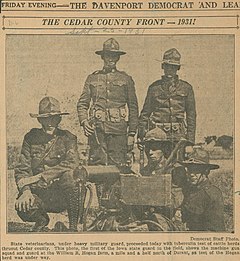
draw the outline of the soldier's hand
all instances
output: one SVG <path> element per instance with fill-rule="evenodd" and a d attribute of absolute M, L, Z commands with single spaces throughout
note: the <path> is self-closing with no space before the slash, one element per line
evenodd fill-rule
<path fill-rule="evenodd" d="M 27 191 L 24 191 L 22 195 L 18 198 L 15 204 L 15 208 L 16 210 L 25 212 L 29 211 L 32 206 L 33 206 L 35 198 L 34 197 L 31 191 L 29 190 L 25 190 Z"/>
<path fill-rule="evenodd" d="M 137 145 L 139 150 L 143 151 L 145 147 L 142 141 L 140 140 L 142 139 L 138 139 Z"/>
<path fill-rule="evenodd" d="M 135 139 L 134 136 L 129 135 L 128 138 L 127 142 L 128 148 L 128 152 L 131 152 L 132 151 L 134 147 L 134 143 Z"/>
<path fill-rule="evenodd" d="M 83 125 L 84 131 L 85 136 L 89 137 L 90 136 L 94 133 L 94 127 L 90 125 L 88 121 L 86 121 L 88 120 L 84 121 Z"/>

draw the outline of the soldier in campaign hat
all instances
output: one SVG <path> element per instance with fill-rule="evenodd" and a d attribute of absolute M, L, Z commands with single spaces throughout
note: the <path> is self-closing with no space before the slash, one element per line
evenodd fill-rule
<path fill-rule="evenodd" d="M 181 163 L 186 169 L 187 180 L 183 189 L 184 199 L 181 207 L 182 215 L 182 219 L 186 224 L 187 228 L 192 231 L 225 231 L 224 216 L 224 206 L 222 193 L 219 188 L 218 188 L 210 182 L 208 176 L 211 170 L 219 169 L 219 166 L 215 164 L 211 164 L 209 161 L 209 153 L 205 150 L 201 148 L 195 148 L 186 160 Z"/>
<path fill-rule="evenodd" d="M 74 174 L 79 173 L 78 167 L 79 163 L 79 157 L 77 149 L 77 137 L 67 130 L 61 130 L 58 126 L 62 119 L 62 115 L 68 115 L 69 113 L 61 111 L 59 101 L 52 97 L 44 97 L 39 104 L 39 114 L 34 114 L 30 113 L 30 116 L 37 119 L 41 125 L 41 128 L 32 128 L 24 137 L 19 162 L 15 169 L 15 178 L 19 193 L 15 206 L 19 216 L 23 221 L 36 222 L 32 231 L 39 232 L 44 231 L 49 222 L 48 212 L 60 212 L 67 209 L 69 221 L 69 231 L 77 231 L 77 224 L 83 208 L 83 200 L 85 191 L 83 186 L 84 176 L 81 180 L 81 184 L 76 183 Z M 82 191 L 80 193 L 80 187 L 82 187 Z"/>
<path fill-rule="evenodd" d="M 172 219 L 177 209 L 182 202 L 183 197 L 181 189 L 176 185 L 182 184 L 185 180 L 185 171 L 184 167 L 180 165 L 177 161 L 177 154 L 178 150 L 174 143 L 168 138 L 166 133 L 162 130 L 157 127 L 146 133 L 144 140 L 145 151 L 148 157 L 148 162 L 146 166 L 141 170 L 141 175 L 146 176 L 156 175 L 171 174 L 172 178 L 172 184 L 170 184 L 172 193 L 172 198 L 171 205 L 164 207 L 159 207 L 151 208 L 152 212 L 151 217 L 153 214 L 153 208 L 154 212 L 155 221 L 161 224 L 161 220 L 162 216 L 159 217 L 159 213 L 160 214 L 169 218 Z M 135 207 L 134 210 L 136 215 L 140 216 L 143 215 L 143 212 L 149 210 L 149 208 L 142 208 Z M 182 140 L 177 144 L 183 146 L 189 145 L 189 142 L 186 140 Z M 176 151 L 174 153 L 174 148 Z"/>
<path fill-rule="evenodd" d="M 157 127 L 164 131 L 169 139 L 176 144 L 181 138 L 185 138 L 194 144 L 195 139 L 196 119 L 196 112 L 194 94 L 192 86 L 178 77 L 177 72 L 182 67 L 180 62 L 181 56 L 177 49 L 171 48 L 164 53 L 162 63 L 162 67 L 164 74 L 161 79 L 156 81 L 149 86 L 146 98 L 139 118 L 138 139 L 143 140 L 147 131 Z"/>
<path fill-rule="evenodd" d="M 83 90 L 77 105 L 78 114 L 80 125 L 83 126 L 84 132 L 88 138 L 90 147 L 89 160 L 89 165 L 124 165 L 128 157 L 127 154 L 132 151 L 134 143 L 134 137 L 137 131 L 138 117 L 138 104 L 135 89 L 134 82 L 131 76 L 124 72 L 118 70 L 116 66 L 121 56 L 127 53 L 120 50 L 119 44 L 113 37 L 103 43 L 103 49 L 95 52 L 96 54 L 101 56 L 104 64 L 102 70 L 95 71 L 87 77 Z"/>
<path fill-rule="evenodd" d="M 145 147 L 145 151 L 148 157 L 148 162 L 146 166 L 141 170 L 141 174 L 145 176 L 148 176 L 154 174 L 162 174 L 167 169 L 164 169 L 166 161 L 166 160 L 170 155 L 173 148 L 173 144 L 167 137 L 166 133 L 160 129 L 159 128 L 155 128 L 146 133 L 146 135 L 144 141 Z"/>

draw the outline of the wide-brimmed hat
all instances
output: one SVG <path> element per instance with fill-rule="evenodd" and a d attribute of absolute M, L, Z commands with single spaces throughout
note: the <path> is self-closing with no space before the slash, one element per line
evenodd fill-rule
<path fill-rule="evenodd" d="M 101 55 L 105 53 L 112 53 L 120 55 L 123 55 L 127 53 L 125 52 L 120 50 L 120 48 L 119 43 L 113 38 L 111 38 L 109 39 L 103 43 L 103 50 L 101 50 L 94 52 L 98 55 Z"/>
<path fill-rule="evenodd" d="M 176 48 L 172 48 L 168 50 L 164 53 L 163 57 L 162 64 L 167 64 L 180 66 L 181 65 L 180 61 L 181 57 L 181 55 L 177 49 Z"/>
<path fill-rule="evenodd" d="M 147 132 L 145 136 L 144 141 L 145 143 L 152 142 L 170 142 L 170 141 L 167 137 L 166 133 L 161 129 L 156 127 L 156 128 L 153 129 Z"/>
<path fill-rule="evenodd" d="M 201 148 L 195 148 L 191 154 L 189 154 L 188 159 L 180 163 L 186 167 L 196 167 L 202 169 L 210 169 L 208 170 L 218 169 L 220 165 L 208 163 L 210 162 L 210 160 L 209 153 L 205 150 Z"/>
<path fill-rule="evenodd" d="M 37 114 L 30 113 L 30 116 L 33 118 L 43 118 L 56 115 L 67 115 L 70 113 L 66 112 L 61 112 L 60 106 L 60 102 L 56 99 L 52 97 L 45 97 L 40 101 L 39 106 L 39 113 Z"/>

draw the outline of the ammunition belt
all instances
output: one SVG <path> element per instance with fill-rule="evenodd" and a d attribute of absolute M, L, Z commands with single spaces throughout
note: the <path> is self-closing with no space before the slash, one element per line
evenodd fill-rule
<path fill-rule="evenodd" d="M 166 132 L 172 132 L 170 131 L 177 132 L 181 130 L 184 129 L 184 124 L 182 123 L 176 122 L 172 123 L 174 122 L 166 123 L 159 123 L 152 121 L 152 124 L 156 127 L 158 127 L 162 129 Z"/>
<path fill-rule="evenodd" d="M 93 115 L 96 120 L 99 121 L 103 122 L 107 121 L 114 122 L 120 122 L 126 118 L 126 111 L 125 107 L 121 107 L 123 108 L 109 108 L 105 110 L 98 109 L 93 111 Z"/>

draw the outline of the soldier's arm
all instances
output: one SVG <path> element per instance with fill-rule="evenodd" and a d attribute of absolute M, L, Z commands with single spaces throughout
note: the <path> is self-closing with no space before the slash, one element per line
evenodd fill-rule
<path fill-rule="evenodd" d="M 133 80 L 130 76 L 129 78 L 129 82 L 127 90 L 127 101 L 129 112 L 129 127 L 128 134 L 131 135 L 135 135 L 137 130 L 138 120 L 139 113 L 137 96 L 136 95 L 135 85 Z"/>
<path fill-rule="evenodd" d="M 89 75 L 86 81 L 81 95 L 78 101 L 77 106 L 78 117 L 79 119 L 80 125 L 82 125 L 84 121 L 88 119 L 88 111 L 90 104 L 91 100 L 90 85 L 90 77 Z"/>
<path fill-rule="evenodd" d="M 150 116 L 153 110 L 152 107 L 152 94 L 151 87 L 149 87 L 145 100 L 142 111 L 141 111 L 139 119 L 138 132 L 138 137 L 141 139 L 143 139 L 145 135 L 145 131 L 147 130 L 148 122 Z"/>
<path fill-rule="evenodd" d="M 68 138 L 67 138 L 65 143 L 66 151 L 66 155 L 65 157 L 59 164 L 52 167 L 47 168 L 41 173 L 41 177 L 48 183 L 52 180 L 53 180 L 60 177 L 63 173 L 67 171 L 76 169 L 79 165 L 79 156 L 77 148 L 77 137 L 72 134 L 68 132 Z"/>
<path fill-rule="evenodd" d="M 196 123 L 196 110 L 195 99 L 193 89 L 191 85 L 189 91 L 187 98 L 186 99 L 186 113 L 187 131 L 187 139 L 192 142 L 195 143 L 195 139 Z"/>
<path fill-rule="evenodd" d="M 31 163 L 30 145 L 29 142 L 28 137 L 28 133 L 24 138 L 21 150 L 20 159 L 19 157 L 19 162 L 16 167 L 14 171 L 16 184 L 20 193 L 24 192 L 26 190 L 30 190 L 29 185 L 23 186 L 21 184 L 24 179 L 24 178 L 28 178 L 32 176 Z"/>
<path fill-rule="evenodd" d="M 222 193 L 217 187 L 213 186 L 209 186 L 205 191 L 207 195 L 206 203 L 205 216 L 207 227 L 206 229 L 210 231 L 225 231 L 224 216 L 224 203 Z"/>

